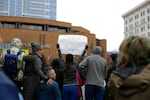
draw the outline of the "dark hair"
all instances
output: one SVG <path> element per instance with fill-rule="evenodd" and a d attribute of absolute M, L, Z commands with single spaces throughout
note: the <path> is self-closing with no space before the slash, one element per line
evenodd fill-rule
<path fill-rule="evenodd" d="M 116 61 L 117 59 L 117 55 L 119 54 L 111 54 L 111 57 L 112 61 Z"/>
<path fill-rule="evenodd" d="M 67 54 L 66 57 L 66 62 L 73 62 L 73 55 L 71 54 Z"/>
<path fill-rule="evenodd" d="M 50 66 L 48 67 L 46 67 L 45 70 L 46 74 L 48 74 L 48 72 L 52 70 L 52 67 Z"/>
<path fill-rule="evenodd" d="M 60 64 L 59 66 L 59 59 L 58 58 L 54 58 L 52 61 L 51 66 L 54 68 L 59 68 Z"/>

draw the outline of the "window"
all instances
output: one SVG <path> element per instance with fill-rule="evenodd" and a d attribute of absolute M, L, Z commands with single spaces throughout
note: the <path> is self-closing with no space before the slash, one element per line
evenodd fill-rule
<path fill-rule="evenodd" d="M 138 15 L 139 14 L 135 15 L 135 20 L 138 19 Z"/>
<path fill-rule="evenodd" d="M 4 27 L 3 26 L 1 22 L 0 23 L 0 28 Z"/>
<path fill-rule="evenodd" d="M 145 15 L 145 11 L 143 11 L 143 15 Z"/>
<path fill-rule="evenodd" d="M 145 31 L 145 26 L 143 26 L 143 31 Z"/>
<path fill-rule="evenodd" d="M 132 22 L 133 20 L 132 16 L 129 20 L 129 22 Z"/>
<path fill-rule="evenodd" d="M 144 32 L 145 30 L 145 26 L 141 27 L 141 32 Z"/>
<path fill-rule="evenodd" d="M 53 27 L 49 26 L 48 29 L 48 31 L 57 32 L 58 30 L 58 28 L 57 27 Z"/>
<path fill-rule="evenodd" d="M 0 49 L 1 51 L 4 47 L 4 43 L 0 43 Z"/>
<path fill-rule="evenodd" d="M 21 24 L 21 28 L 24 29 L 39 30 L 43 30 L 43 27 L 45 26 L 39 25 L 32 24 L 34 25 L 30 24 Z"/>
<path fill-rule="evenodd" d="M 48 26 L 48 31 L 57 32 L 67 32 L 67 28 L 63 27 L 52 26 Z"/>
<path fill-rule="evenodd" d="M 127 25 L 127 20 L 125 22 Z"/>
<path fill-rule="evenodd" d="M 147 29 L 150 29 L 150 24 L 148 24 Z"/>
<path fill-rule="evenodd" d="M 147 10 L 147 13 L 149 13 L 149 7 Z"/>
<path fill-rule="evenodd" d="M 15 23 L 10 23 L 4 22 L 3 25 L 4 28 L 15 28 Z"/>
<path fill-rule="evenodd" d="M 143 18 L 143 23 L 145 23 L 145 18 Z"/>
<path fill-rule="evenodd" d="M 6 49 L 10 49 L 10 47 L 11 43 L 9 42 L 7 42 L 6 45 Z"/>
<path fill-rule="evenodd" d="M 142 33 L 143 29 L 141 26 L 141 31 Z"/>
<path fill-rule="evenodd" d="M 68 32 L 66 30 L 68 29 L 64 28 L 58 28 L 58 32 Z"/>

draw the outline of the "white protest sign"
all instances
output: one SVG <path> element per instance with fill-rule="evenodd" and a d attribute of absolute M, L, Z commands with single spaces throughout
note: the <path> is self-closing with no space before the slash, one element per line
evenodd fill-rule
<path fill-rule="evenodd" d="M 81 55 L 81 54 L 83 51 L 85 47 L 86 44 L 87 46 L 87 37 L 82 35 L 59 35 L 58 42 L 59 43 L 62 54 L 66 54 L 70 53 L 76 55 Z"/>

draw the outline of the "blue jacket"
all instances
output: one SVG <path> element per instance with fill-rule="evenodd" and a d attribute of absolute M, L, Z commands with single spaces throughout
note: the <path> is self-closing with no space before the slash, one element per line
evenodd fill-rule
<path fill-rule="evenodd" d="M 61 94 L 59 88 L 59 87 L 56 81 L 53 81 L 53 83 L 49 85 L 43 81 L 41 81 L 39 85 L 38 92 L 38 100 L 62 100 L 61 97 L 62 99 Z"/>
<path fill-rule="evenodd" d="M 17 88 L 13 82 L 0 70 L 0 92 L 1 90 L 0 95 L 0 100 L 19 100 L 19 92 Z"/>

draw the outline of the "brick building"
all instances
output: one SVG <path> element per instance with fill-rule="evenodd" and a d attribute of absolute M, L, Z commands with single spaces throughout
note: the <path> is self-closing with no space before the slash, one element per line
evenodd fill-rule
<path fill-rule="evenodd" d="M 1 36 L 3 40 L 3 44 L 0 47 L 0 49 L 7 48 L 11 47 L 10 46 L 10 42 L 12 38 L 16 37 L 21 39 L 24 45 L 23 46 L 24 49 L 31 50 L 31 48 L 29 44 L 34 41 L 37 42 L 39 42 L 44 48 L 44 52 L 47 58 L 49 53 L 51 54 L 51 58 L 57 57 L 57 52 L 56 45 L 58 42 L 58 37 L 60 34 L 63 35 L 71 35 L 69 34 L 78 35 L 82 35 L 87 37 L 88 41 L 88 45 L 89 49 L 88 50 L 87 55 L 89 55 L 94 46 L 99 45 L 103 48 L 103 57 L 106 58 L 106 40 L 104 39 L 101 40 L 97 39 L 95 34 L 90 33 L 90 31 L 82 27 L 78 26 L 72 26 L 72 24 L 71 23 L 58 21 L 42 19 L 30 18 L 20 17 L 4 16 L 0 16 L 0 36 Z"/>

